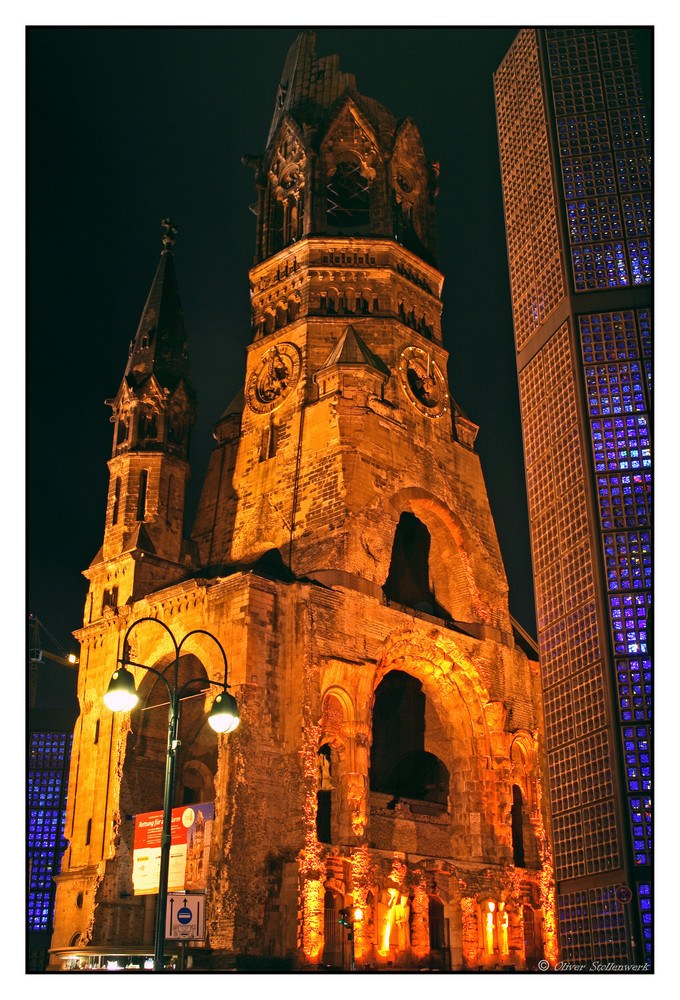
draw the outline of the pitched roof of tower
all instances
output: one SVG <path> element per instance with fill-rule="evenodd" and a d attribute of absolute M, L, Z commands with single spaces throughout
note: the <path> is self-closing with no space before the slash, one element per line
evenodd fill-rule
<path fill-rule="evenodd" d="M 338 55 L 317 57 L 315 51 L 315 33 L 308 29 L 298 36 L 288 52 L 276 100 L 276 104 L 266 146 L 271 143 L 283 115 L 287 113 L 300 122 L 318 125 L 343 95 L 348 94 L 377 129 L 379 133 L 393 134 L 399 120 L 375 99 L 365 97 L 357 92 L 355 74 L 340 72 Z"/>
<path fill-rule="evenodd" d="M 363 365 L 374 368 L 382 374 L 389 377 L 390 371 L 381 358 L 374 354 L 367 346 L 351 325 L 349 325 L 337 344 L 333 349 L 322 366 L 321 370 L 337 365 Z"/>
<path fill-rule="evenodd" d="M 125 371 L 125 379 L 131 387 L 137 388 L 153 374 L 161 387 L 173 390 L 182 378 L 191 394 L 191 385 L 187 346 L 182 308 L 174 263 L 173 246 L 177 230 L 170 219 L 164 219 L 162 225 L 165 231 L 161 256 L 141 318 Z"/>

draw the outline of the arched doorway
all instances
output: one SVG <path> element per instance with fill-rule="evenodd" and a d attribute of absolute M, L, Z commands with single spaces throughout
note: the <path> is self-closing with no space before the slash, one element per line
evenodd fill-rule
<path fill-rule="evenodd" d="M 542 958 L 542 953 L 540 931 L 540 927 L 535 912 L 531 906 L 525 905 L 523 908 L 523 922 L 525 955 L 526 963 L 528 969 L 537 969 L 539 960 Z"/>
<path fill-rule="evenodd" d="M 322 960 L 323 965 L 332 969 L 339 970 L 344 968 L 344 930 L 339 921 L 340 917 L 341 901 L 340 895 L 330 890 L 326 890 L 324 900 L 324 946 Z"/>
<path fill-rule="evenodd" d="M 428 914 L 430 957 L 429 964 L 430 968 L 445 971 L 449 969 L 450 965 L 448 922 L 444 914 L 444 905 L 438 897 L 432 895 L 428 896 Z"/>

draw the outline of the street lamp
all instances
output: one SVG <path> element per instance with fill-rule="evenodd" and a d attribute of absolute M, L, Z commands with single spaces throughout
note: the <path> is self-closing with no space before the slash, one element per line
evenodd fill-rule
<path fill-rule="evenodd" d="M 123 657 L 118 659 L 119 665 L 113 674 L 104 698 L 105 704 L 113 711 L 128 711 L 136 705 L 138 698 L 133 675 L 126 666 L 138 667 L 152 672 L 161 678 L 168 689 L 169 699 L 168 732 L 165 777 L 158 901 L 155 930 L 154 971 L 162 971 L 164 966 L 165 919 L 168 885 L 169 862 L 171 845 L 171 821 L 174 792 L 176 751 L 179 745 L 177 738 L 180 702 L 187 688 L 195 683 L 214 685 L 224 688 L 216 697 L 207 719 L 210 725 L 217 733 L 228 733 L 236 729 L 240 721 L 236 699 L 227 692 L 227 660 L 222 646 L 215 636 L 203 629 L 195 629 L 186 634 L 178 645 L 168 626 L 157 618 L 143 617 L 134 622 L 127 630 L 123 643 Z M 128 639 L 131 631 L 142 622 L 153 622 L 162 627 L 169 634 L 175 650 L 174 679 L 172 687 L 163 673 L 152 667 L 136 663 L 126 658 Z M 221 652 L 224 663 L 224 680 L 220 682 L 198 677 L 188 680 L 179 688 L 179 661 L 181 648 L 188 638 L 197 634 L 206 635 L 215 642 Z"/>

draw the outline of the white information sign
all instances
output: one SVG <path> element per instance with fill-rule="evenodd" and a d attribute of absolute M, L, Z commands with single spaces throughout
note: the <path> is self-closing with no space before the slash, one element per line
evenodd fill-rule
<path fill-rule="evenodd" d="M 205 893 L 199 892 L 169 892 L 167 897 L 166 912 L 166 939 L 190 941 L 201 941 L 205 939 Z"/>

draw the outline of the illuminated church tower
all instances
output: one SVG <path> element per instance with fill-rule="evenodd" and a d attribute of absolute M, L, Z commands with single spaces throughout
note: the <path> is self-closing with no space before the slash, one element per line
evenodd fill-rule
<path fill-rule="evenodd" d="M 204 727 L 205 693 L 183 705 L 176 805 L 214 802 L 207 884 L 207 940 L 191 949 L 196 968 L 382 968 L 427 969 L 527 968 L 556 957 L 554 897 L 544 781 L 538 668 L 508 611 L 507 583 L 475 445 L 476 428 L 450 396 L 441 328 L 442 275 L 437 269 L 433 220 L 438 171 L 426 160 L 417 127 L 360 94 L 335 57 L 317 58 L 312 33 L 304 32 L 288 53 L 265 153 L 251 158 L 258 194 L 255 264 L 251 270 L 252 333 L 242 390 L 215 425 L 215 442 L 191 539 L 163 552 L 156 583 L 84 623 L 80 709 L 71 774 L 70 846 L 59 883 L 53 964 L 95 954 L 152 952 L 155 895 L 134 895 L 135 816 L 161 807 L 165 720 L 158 678 L 134 667 L 141 705 L 120 720 L 101 705 L 127 627 L 144 616 L 160 620 L 179 638 L 205 628 L 223 644 L 242 721 L 236 732 L 218 738 Z M 131 659 L 163 671 L 170 662 L 170 644 L 152 622 L 136 628 Z M 216 676 L 215 650 L 204 635 L 194 634 L 180 663 L 181 671 Z M 154 534 L 162 505 L 139 521 L 158 553 L 172 533 Z M 339 917 L 359 906 L 352 939 Z M 157 448 L 161 481 L 170 456 Z M 180 411 L 188 422 L 188 392 Z"/>
<path fill-rule="evenodd" d="M 552 811 L 561 952 L 565 961 L 603 960 L 642 966 L 651 959 L 651 797 L 650 750 L 651 664 L 650 655 L 651 545 L 650 357 L 651 353 L 651 188 L 647 121 L 632 31 L 588 28 L 521 31 L 494 77 L 526 469 Z"/>

